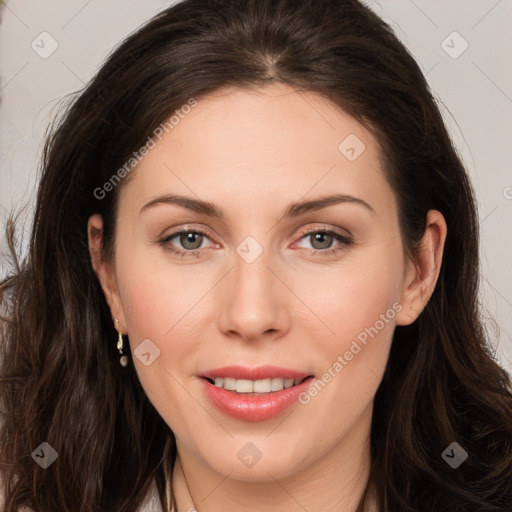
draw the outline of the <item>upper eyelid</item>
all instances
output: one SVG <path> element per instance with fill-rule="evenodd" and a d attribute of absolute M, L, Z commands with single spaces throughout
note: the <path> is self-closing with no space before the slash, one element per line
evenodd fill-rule
<path fill-rule="evenodd" d="M 312 233 L 321 232 L 326 232 L 330 234 L 334 234 L 338 235 L 342 237 L 348 238 L 352 237 L 352 233 L 351 233 L 346 229 L 335 228 L 324 225 L 315 227 L 307 228 L 303 230 L 299 230 L 299 235 L 304 236 Z M 347 233 L 340 232 L 344 231 Z"/>
<path fill-rule="evenodd" d="M 197 233 L 202 235 L 206 235 L 209 239 L 213 238 L 209 231 L 202 228 L 181 228 L 167 235 L 163 235 L 159 238 L 166 240 L 172 239 L 184 233 Z"/>

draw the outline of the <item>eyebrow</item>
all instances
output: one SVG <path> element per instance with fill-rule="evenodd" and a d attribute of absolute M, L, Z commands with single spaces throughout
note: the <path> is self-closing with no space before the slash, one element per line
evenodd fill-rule
<path fill-rule="evenodd" d="M 369 204 L 363 200 L 354 196 L 345 194 L 332 194 L 329 195 L 290 204 L 282 214 L 281 218 L 285 218 L 296 217 L 304 213 L 312 211 L 316 211 L 333 205 L 345 203 L 352 203 L 362 206 L 374 214 L 377 213 Z M 197 213 L 205 215 L 213 218 L 224 219 L 225 216 L 220 207 L 213 203 L 181 195 L 173 194 L 167 194 L 155 198 L 144 205 L 140 210 L 139 215 L 149 209 L 158 205 L 166 204 L 177 205 Z"/>

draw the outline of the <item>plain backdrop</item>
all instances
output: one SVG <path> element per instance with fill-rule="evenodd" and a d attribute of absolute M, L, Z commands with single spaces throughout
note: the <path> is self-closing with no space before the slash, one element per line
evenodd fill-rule
<path fill-rule="evenodd" d="M 481 299 L 489 327 L 493 317 L 500 331 L 491 337 L 496 359 L 512 374 L 512 172 L 512 67 L 510 63 L 512 44 L 512 0 L 382 0 L 365 2 L 389 23 L 420 64 L 438 100 L 447 125 L 469 171 L 477 194 L 481 232 Z M 82 88 L 93 75 L 109 52 L 127 35 L 149 18 L 174 2 L 159 0 L 8 0 L 4 5 L 0 30 L 0 227 L 1 273 L 8 271 L 4 233 L 5 216 L 11 209 L 27 203 L 32 206 L 45 130 L 53 116 L 59 99 Z M 30 228 L 30 207 L 25 227 Z M 22 241 L 22 251 L 26 245 L 26 236 Z"/>

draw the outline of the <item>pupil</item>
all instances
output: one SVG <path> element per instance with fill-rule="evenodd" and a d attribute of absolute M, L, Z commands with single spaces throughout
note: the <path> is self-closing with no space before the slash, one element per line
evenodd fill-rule
<path fill-rule="evenodd" d="M 181 239 L 180 241 L 185 248 L 190 249 L 196 249 L 200 247 L 202 242 L 202 235 L 201 235 L 197 233 L 186 233 L 181 235 Z M 194 242 L 194 237 L 198 237 L 199 242 L 197 245 L 197 238 Z M 192 246 L 187 245 L 191 242 Z M 196 245 L 193 244 L 195 243 Z"/>
<path fill-rule="evenodd" d="M 321 247 L 315 247 L 314 243 L 313 246 L 314 247 L 318 249 L 323 249 L 328 248 L 331 244 L 333 236 L 325 233 L 317 233 L 314 235 L 314 241 L 316 242 L 320 242 Z M 322 244 L 322 240 L 323 238 L 323 242 Z"/>

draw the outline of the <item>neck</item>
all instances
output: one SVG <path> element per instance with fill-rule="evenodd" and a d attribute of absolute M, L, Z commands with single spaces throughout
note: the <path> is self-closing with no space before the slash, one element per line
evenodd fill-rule
<path fill-rule="evenodd" d="M 326 512 L 356 512 L 368 480 L 370 464 L 369 426 L 371 421 L 371 407 L 364 414 L 366 421 L 358 422 L 349 433 L 327 452 L 301 470 L 277 479 L 270 475 L 265 481 L 243 481 L 229 478 L 229 469 L 226 475 L 219 474 L 178 443 L 178 452 L 173 472 L 173 487 L 179 512 L 238 512 L 242 507 L 245 512 L 254 512 L 264 510 L 271 512 L 290 512 L 300 510 L 322 510 Z M 367 428 L 361 428 L 363 423 Z"/>

